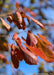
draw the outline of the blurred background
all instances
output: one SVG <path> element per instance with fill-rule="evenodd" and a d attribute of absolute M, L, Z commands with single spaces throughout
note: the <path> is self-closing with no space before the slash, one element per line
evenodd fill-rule
<path fill-rule="evenodd" d="M 12 28 L 12 30 L 8 32 L 6 30 L 4 26 L 3 27 L 1 20 L 0 23 L 0 35 L 6 35 L 2 37 L 3 36 L 0 36 L 0 40 L 3 40 L 1 41 L 6 42 L 10 44 L 14 43 L 16 45 L 15 41 L 12 40 L 13 35 L 16 31 L 21 39 L 22 35 L 25 39 L 27 35 L 26 34 L 27 31 L 30 30 L 31 30 L 33 34 L 37 35 L 37 33 L 44 35 L 47 39 L 47 40 L 51 42 L 53 46 L 53 51 L 54 49 L 54 0 L 0 0 L 0 17 L 2 17 Z M 4 54 L 9 62 L 10 63 L 9 65 L 5 64 L 4 63 L 0 61 L 0 75 L 41 75 L 39 74 L 43 75 L 41 74 L 46 75 L 44 74 L 48 75 L 52 75 L 50 74 L 54 75 L 53 72 L 54 74 L 54 63 L 47 63 L 39 57 L 37 58 L 39 58 L 39 62 L 38 65 L 30 65 L 26 64 L 24 60 L 22 61 L 20 61 L 19 68 L 17 69 L 13 68 L 11 64 L 11 57 L 10 55 L 11 49 L 5 49 L 5 46 L 3 49 L 3 45 L 0 41 L 0 53 Z M 42 29 L 38 26 L 32 21 L 31 22 L 30 26 L 26 19 L 25 20 L 27 28 L 25 30 L 19 29 L 13 24 L 15 23 L 11 23 L 11 25 L 7 20 L 7 14 L 11 13 L 12 11 L 16 11 L 16 6 L 15 6 L 17 1 L 18 3 L 19 1 L 19 5 L 22 6 L 23 6 L 30 9 L 31 10 L 36 13 L 36 15 L 35 19 L 39 20 L 39 21 L 45 25 L 45 29 Z M 28 11 L 26 14 L 29 16 L 32 16 L 30 15 L 29 15 Z M 8 36 L 9 34 L 10 36 L 10 37 Z M 22 38 L 21 40 L 23 41 Z"/>

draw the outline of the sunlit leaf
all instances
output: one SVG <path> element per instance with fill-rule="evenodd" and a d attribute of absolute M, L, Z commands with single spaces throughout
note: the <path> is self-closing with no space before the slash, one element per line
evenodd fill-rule
<path fill-rule="evenodd" d="M 29 17 L 30 19 L 42 28 L 44 28 L 44 25 L 37 20 L 31 17 Z M 28 16 L 27 15 L 27 17 L 28 17 Z"/>
<path fill-rule="evenodd" d="M 53 51 L 48 48 L 43 42 L 44 41 L 41 41 L 36 35 L 37 41 L 38 39 L 37 47 L 41 49 L 47 57 L 49 60 L 49 62 L 53 62 L 54 60 L 54 56 Z"/>
<path fill-rule="evenodd" d="M 43 35 L 38 34 L 38 35 L 43 41 L 45 43 L 48 45 L 50 45 L 52 44 L 48 41 L 47 40 Z"/>
<path fill-rule="evenodd" d="M 47 58 L 41 49 L 35 48 L 28 45 L 24 43 L 23 43 L 33 54 L 38 55 L 38 56 L 46 61 L 49 60 Z"/>

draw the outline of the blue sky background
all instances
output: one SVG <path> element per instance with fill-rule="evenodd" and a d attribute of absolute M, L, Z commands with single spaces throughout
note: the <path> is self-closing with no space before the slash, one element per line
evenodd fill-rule
<path fill-rule="evenodd" d="M 20 62 L 19 67 L 18 69 L 21 70 L 25 75 L 33 75 L 33 73 L 38 73 L 39 72 L 38 67 L 40 66 L 40 63 L 38 63 L 38 65 L 29 65 L 25 63 L 25 61 L 22 61 Z M 54 23 L 54 9 L 51 8 L 49 7 L 47 9 L 42 9 L 42 11 L 48 19 L 48 21 L 47 22 L 50 23 L 53 22 Z M 41 58 L 38 57 L 39 58 L 39 62 L 44 62 L 46 64 L 44 66 L 47 71 L 50 69 L 52 71 L 53 70 L 52 67 L 51 67 L 52 63 L 47 64 L 46 62 L 43 61 Z M 18 35 L 20 38 L 22 35 L 25 39 L 27 35 L 26 35 L 26 32 L 24 32 L 23 30 L 20 30 L 20 34 Z M 25 1 L 24 6 L 29 7 L 30 6 L 30 0 L 27 0 Z M 33 34 L 37 35 L 37 33 L 42 34 L 42 31 L 36 30 L 33 31 Z M 14 30 L 12 33 L 10 33 L 11 36 L 13 36 L 14 33 L 19 31 L 17 27 Z M 53 32 L 54 28 L 52 28 L 50 32 L 51 32 L 53 38 L 54 37 L 54 32 Z M 9 43 L 11 43 L 12 44 L 14 42 L 15 43 L 12 39 L 11 37 L 9 39 L 11 39 L 11 40 L 9 40 Z M 36 4 L 38 6 L 39 1 L 38 0 L 36 0 Z M 10 70 L 10 68 L 9 67 L 11 67 L 11 65 L 10 66 L 8 66 L 8 68 L 10 72 L 14 70 Z M 20 2 L 23 3 L 23 0 L 21 0 Z M 25 31 L 28 31 L 28 28 Z M 52 3 L 54 3 L 54 1 Z M 14 3 L 15 4 L 15 3 Z M 34 4 L 35 5 L 35 4 Z M 21 39 L 22 40 L 22 39 Z M 12 40 L 12 41 L 11 40 Z M 49 41 L 50 41 L 50 40 Z M 9 74 L 9 73 L 8 73 Z"/>

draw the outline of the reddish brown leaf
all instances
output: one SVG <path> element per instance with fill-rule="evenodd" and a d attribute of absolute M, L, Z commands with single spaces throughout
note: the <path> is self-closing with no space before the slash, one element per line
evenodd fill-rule
<path fill-rule="evenodd" d="M 20 13 L 21 12 L 16 11 L 18 12 L 16 12 L 19 23 L 22 24 L 22 17 Z"/>
<path fill-rule="evenodd" d="M 15 56 L 16 54 L 17 59 L 21 61 L 23 60 L 22 51 L 21 53 L 20 48 L 19 50 L 16 46 L 12 44 L 11 47 L 12 51 L 14 54 Z"/>
<path fill-rule="evenodd" d="M 52 46 L 50 42 L 48 41 L 47 40 L 43 35 L 38 34 L 38 35 L 43 41 L 45 43 L 48 45 L 51 45 Z"/>
<path fill-rule="evenodd" d="M 19 67 L 19 60 L 18 59 L 16 54 L 15 56 L 15 52 L 14 45 L 12 45 L 11 48 L 11 60 L 13 64 L 14 67 L 17 68 Z"/>
<path fill-rule="evenodd" d="M 24 31 L 26 27 L 26 25 L 23 17 L 22 20 L 22 25 Z"/>
<path fill-rule="evenodd" d="M 53 51 L 48 48 L 43 42 L 44 41 L 41 41 L 36 35 L 36 37 L 38 41 L 37 45 L 39 49 L 40 48 L 42 50 L 47 57 L 49 61 L 47 62 L 54 62 L 54 56 Z"/>
<path fill-rule="evenodd" d="M 13 64 L 14 67 L 17 68 L 19 67 L 19 62 L 16 56 L 12 54 L 11 55 L 11 60 Z"/>
<path fill-rule="evenodd" d="M 26 14 L 22 11 L 20 13 L 24 19 L 25 17 L 26 19 Z"/>
<path fill-rule="evenodd" d="M 14 24 L 20 29 L 22 29 L 22 17 L 20 13 L 21 12 L 16 11 L 16 12 L 10 15 Z"/>
<path fill-rule="evenodd" d="M 36 17 L 36 14 L 28 8 L 26 8 L 24 7 L 25 10 L 29 12 L 29 14 L 33 16 L 34 17 Z"/>
<path fill-rule="evenodd" d="M 8 31 L 12 30 L 11 29 L 10 25 L 8 25 L 0 16 L 0 19 L 7 30 Z"/>
<path fill-rule="evenodd" d="M 20 38 L 19 37 L 17 39 L 14 38 L 15 41 L 16 41 L 17 44 L 20 49 L 22 51 L 24 59 L 26 61 L 26 63 L 31 64 L 33 65 L 38 63 L 38 58 L 32 53 L 26 49 L 25 47 L 24 47 L 19 43 L 19 40 Z M 14 34 L 15 35 L 15 34 Z M 14 36 L 13 37 L 14 37 Z"/>
<path fill-rule="evenodd" d="M 46 61 L 49 60 L 47 58 L 41 49 L 36 48 L 26 45 L 28 44 L 23 43 L 33 54 L 38 55 L 38 56 Z"/>
<path fill-rule="evenodd" d="M 19 44 L 19 47 L 22 52 L 25 62 L 31 65 L 36 65 L 38 63 L 38 59 L 37 56 L 36 56 L 32 53 L 26 49 L 26 48 Z"/>
<path fill-rule="evenodd" d="M 12 17 L 10 16 L 8 16 L 7 19 L 11 24 L 12 22 Z"/>
<path fill-rule="evenodd" d="M 44 28 L 44 25 L 37 20 L 31 17 L 29 17 L 30 19 L 42 28 Z M 28 17 L 28 16 L 27 15 L 27 17 Z"/>
<path fill-rule="evenodd" d="M 26 42 L 29 46 L 33 46 L 37 44 L 37 40 L 34 35 L 33 35 L 31 31 L 28 31 L 27 35 Z"/>

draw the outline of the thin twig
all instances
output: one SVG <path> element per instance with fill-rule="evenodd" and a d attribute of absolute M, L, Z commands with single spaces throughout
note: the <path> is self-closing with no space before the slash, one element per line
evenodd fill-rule
<path fill-rule="evenodd" d="M 0 35 L 0 37 L 12 37 L 9 35 Z"/>
<path fill-rule="evenodd" d="M 16 10 L 3 14 L 0 14 L 0 17 L 5 17 L 15 12 Z"/>

